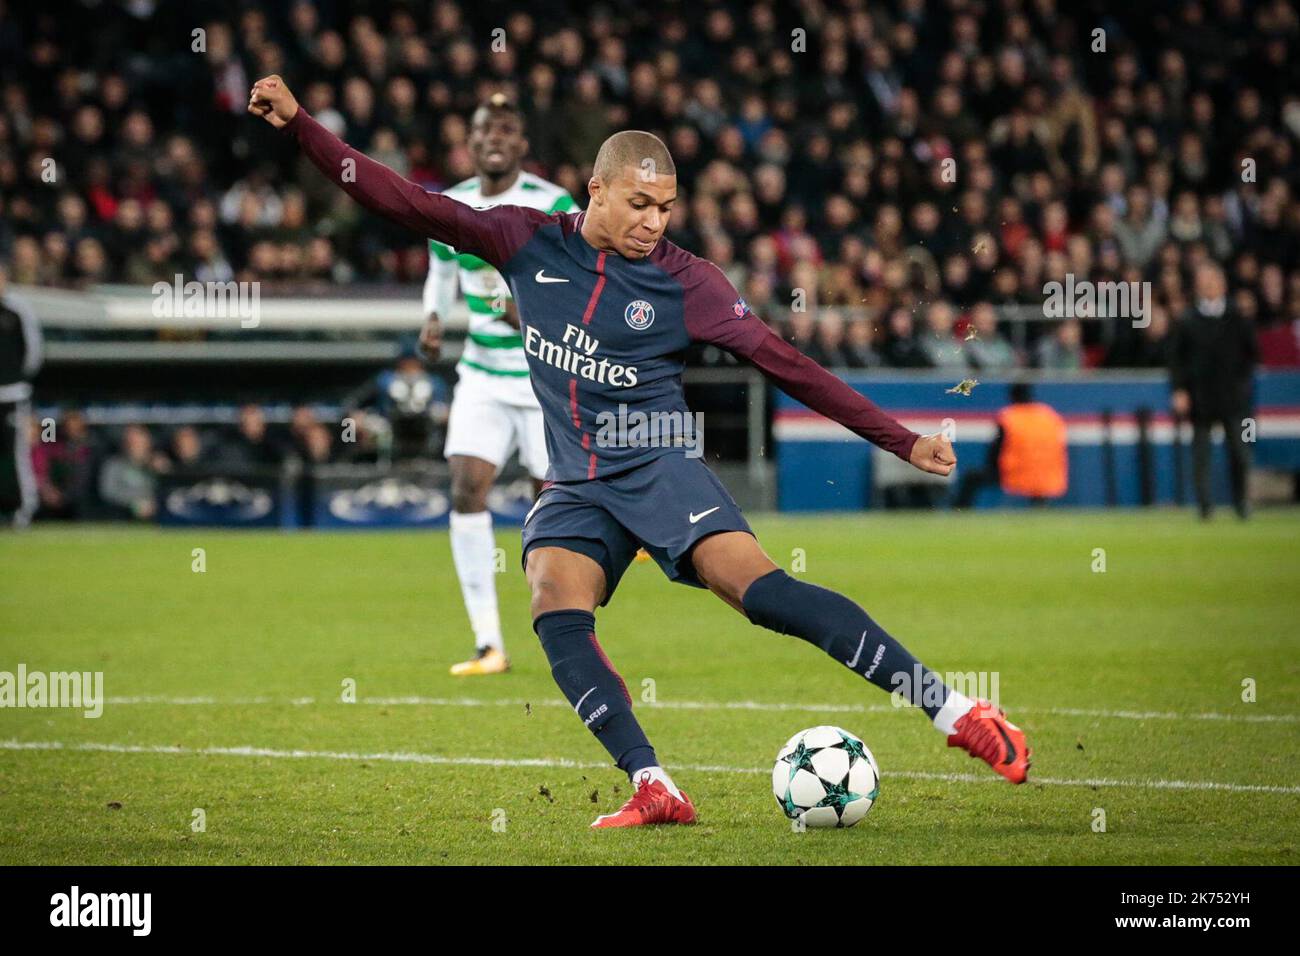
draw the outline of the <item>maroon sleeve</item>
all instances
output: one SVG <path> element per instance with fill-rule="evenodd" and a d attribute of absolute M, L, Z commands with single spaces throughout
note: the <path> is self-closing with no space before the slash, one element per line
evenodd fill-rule
<path fill-rule="evenodd" d="M 282 130 L 296 139 L 303 152 L 322 173 L 368 209 L 427 238 L 433 238 L 463 252 L 475 254 L 500 270 L 549 217 L 540 211 L 505 204 L 480 210 L 423 188 L 345 144 L 301 108 Z"/>
<path fill-rule="evenodd" d="M 718 268 L 702 259 L 682 272 L 687 330 L 692 340 L 712 343 L 748 360 L 786 393 L 813 410 L 841 424 L 859 436 L 907 461 L 918 435 L 900 424 L 871 401 L 788 343 L 766 326 L 751 310 Z"/>

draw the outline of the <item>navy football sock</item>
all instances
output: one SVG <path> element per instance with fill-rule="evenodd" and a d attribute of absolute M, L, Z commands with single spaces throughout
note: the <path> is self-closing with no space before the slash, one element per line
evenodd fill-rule
<path fill-rule="evenodd" d="M 632 712 L 631 699 L 625 685 L 596 640 L 594 615 L 588 611 L 572 609 L 548 612 L 538 616 L 532 623 L 551 665 L 554 679 L 575 710 L 622 770 L 631 775 L 644 768 L 659 765 L 654 751 Z"/>
<path fill-rule="evenodd" d="M 950 693 L 937 675 L 927 669 L 900 644 L 871 619 L 856 603 L 833 591 L 794 579 L 783 570 L 777 569 L 754 581 L 743 595 L 742 604 L 750 622 L 784 634 L 793 635 L 815 645 L 875 685 L 891 693 L 897 689 L 913 704 L 921 707 L 932 721 Z"/>

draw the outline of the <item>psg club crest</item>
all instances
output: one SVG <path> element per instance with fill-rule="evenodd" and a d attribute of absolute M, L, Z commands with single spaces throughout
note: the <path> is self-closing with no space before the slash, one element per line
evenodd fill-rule
<path fill-rule="evenodd" d="M 630 327 L 639 331 L 648 328 L 653 322 L 655 315 L 653 306 L 645 300 L 634 300 L 625 308 L 625 320 Z"/>

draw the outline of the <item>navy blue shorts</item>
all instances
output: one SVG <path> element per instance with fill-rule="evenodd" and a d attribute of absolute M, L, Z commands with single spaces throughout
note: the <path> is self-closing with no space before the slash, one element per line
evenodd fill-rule
<path fill-rule="evenodd" d="M 691 548 L 706 536 L 727 531 L 753 532 L 726 488 L 701 459 L 668 452 L 653 461 L 616 475 L 581 482 L 553 483 L 544 489 L 525 520 L 522 534 L 524 567 L 531 547 L 559 547 L 589 556 L 604 568 L 607 590 L 602 604 L 607 604 L 639 547 L 644 547 L 671 580 L 703 588 L 690 560 Z"/>

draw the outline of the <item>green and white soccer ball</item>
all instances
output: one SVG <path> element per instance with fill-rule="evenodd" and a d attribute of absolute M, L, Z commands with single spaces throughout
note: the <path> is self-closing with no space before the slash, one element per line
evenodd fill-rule
<path fill-rule="evenodd" d="M 879 770 L 873 755 L 861 740 L 843 729 L 832 726 L 818 726 L 796 733 L 779 751 L 773 771 L 772 784 L 777 803 L 789 818 L 799 820 L 807 827 L 850 827 L 862 820 L 871 808 L 879 792 Z"/>

